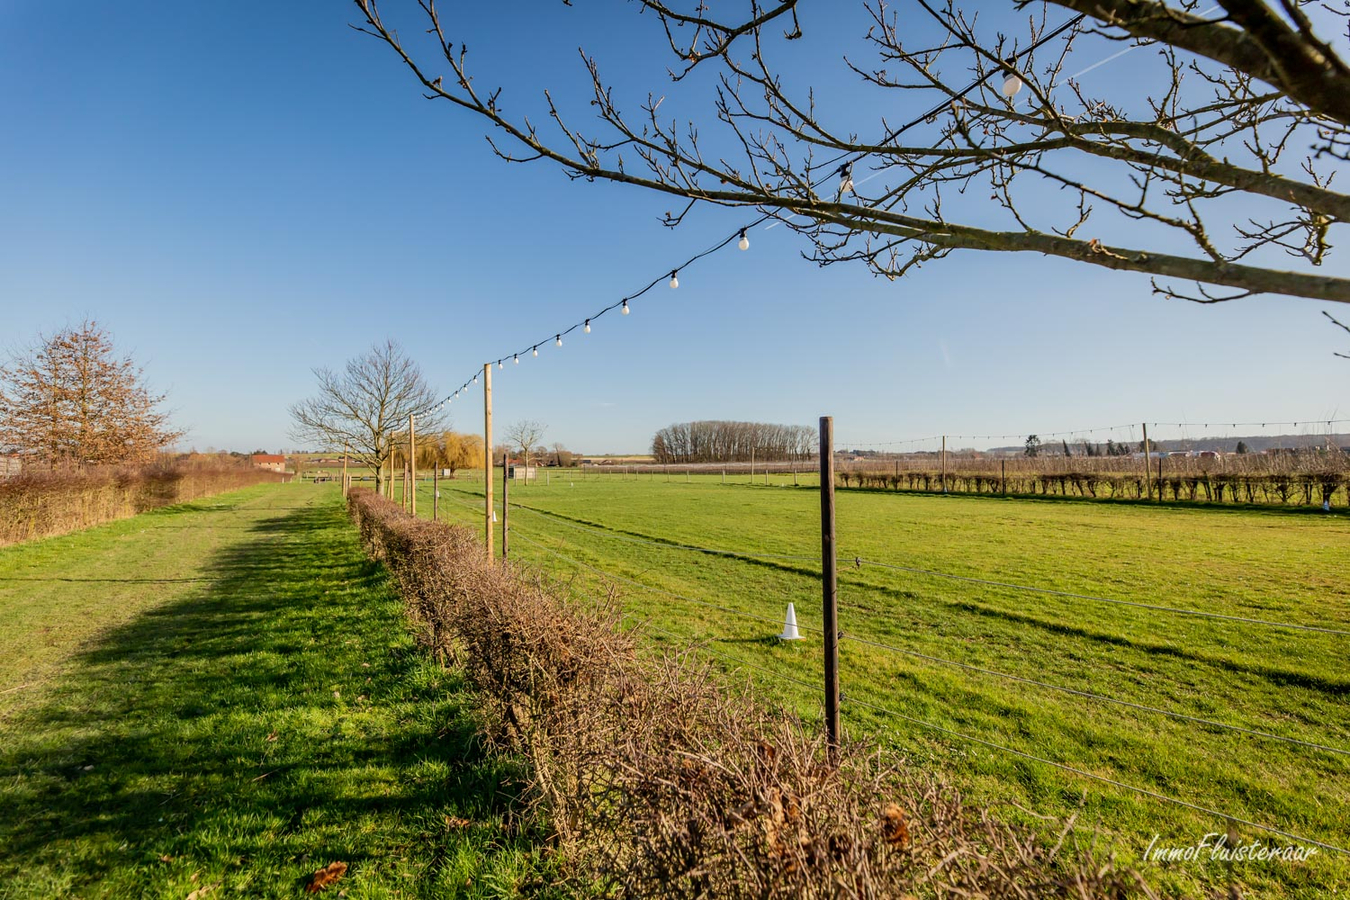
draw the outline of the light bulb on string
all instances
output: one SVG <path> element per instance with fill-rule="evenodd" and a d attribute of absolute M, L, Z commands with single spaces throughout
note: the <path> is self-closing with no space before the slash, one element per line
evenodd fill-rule
<path fill-rule="evenodd" d="M 537 345 L 533 347 L 533 356 L 537 358 L 538 356 L 538 352 Z"/>
<path fill-rule="evenodd" d="M 498 362 L 498 368 L 500 371 L 503 367 L 503 362 L 500 358 L 497 362 Z"/>
<path fill-rule="evenodd" d="M 478 382 L 478 376 L 476 373 L 473 379 L 473 384 L 477 384 Z"/>
<path fill-rule="evenodd" d="M 591 328 L 589 319 L 585 319 L 584 332 L 588 334 L 591 333 Z"/>
<path fill-rule="evenodd" d="M 562 346 L 561 334 L 557 334 L 559 335 L 555 335 L 555 346 L 560 347 Z"/>
<path fill-rule="evenodd" d="M 1005 63 L 1005 71 L 1006 75 L 1001 88 L 1002 95 L 1010 100 L 1020 92 L 1023 86 L 1023 81 L 1012 67 L 1013 59 L 1010 57 Z"/>
<path fill-rule="evenodd" d="M 746 231 L 746 229 L 741 229 L 740 234 L 740 238 L 737 245 L 740 250 L 744 251 L 748 250 L 750 245 Z"/>
<path fill-rule="evenodd" d="M 630 312 L 627 299 L 622 300 L 621 313 L 623 315 L 629 315 Z"/>
<path fill-rule="evenodd" d="M 679 287 L 678 272 L 673 270 L 669 282 L 670 289 L 676 289 Z"/>
<path fill-rule="evenodd" d="M 513 362 L 517 365 L 519 364 L 519 355 L 515 353 Z"/>

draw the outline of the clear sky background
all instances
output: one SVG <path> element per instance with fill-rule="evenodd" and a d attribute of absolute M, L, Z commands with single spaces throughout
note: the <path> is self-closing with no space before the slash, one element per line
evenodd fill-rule
<path fill-rule="evenodd" d="M 629 187 L 573 182 L 549 165 L 509 166 L 490 154 L 481 122 L 443 103 L 427 102 L 388 48 L 348 28 L 358 11 L 342 2 L 128 3 L 0 2 L 0 350 L 20 350 L 37 335 L 89 317 L 107 326 L 169 400 L 188 446 L 246 450 L 292 448 L 287 407 L 314 390 L 313 366 L 335 367 L 387 336 L 399 340 L 440 390 L 451 391 L 482 362 L 550 336 L 720 239 L 754 214 L 707 209 L 672 231 L 658 221 L 675 202 Z M 1328 419 L 1350 414 L 1349 342 L 1318 313 L 1335 305 L 1273 296 L 1208 308 L 1151 295 L 1148 279 L 1027 255 L 961 253 L 893 283 L 844 264 L 822 269 L 800 258 L 806 242 L 782 227 L 752 232 L 749 252 L 729 247 L 633 304 L 632 316 L 611 316 L 499 374 L 494 385 L 496 421 L 534 418 L 548 425 L 546 438 L 587 453 L 645 451 L 655 429 L 680 420 L 726 418 L 809 424 L 830 413 L 843 441 L 860 443 L 945 433 L 1030 433 L 1136 421 L 1197 422 Z M 620 2 L 577 6 L 473 4 L 462 31 L 486 83 L 506 84 L 508 108 L 538 111 L 539 87 L 582 96 L 576 47 L 583 42 L 631 98 L 668 90 L 656 22 Z M 819 18 L 789 72 L 822 87 L 831 115 L 865 128 L 903 119 L 839 75 L 837 44 L 861 34 L 858 22 Z M 1094 70 L 1092 77 L 1125 82 L 1150 63 L 1141 52 Z M 480 431 L 481 394 L 451 405 L 455 429 Z M 697 99 L 673 98 L 670 114 L 697 111 Z M 1350 272 L 1344 250 L 1326 268 Z"/>

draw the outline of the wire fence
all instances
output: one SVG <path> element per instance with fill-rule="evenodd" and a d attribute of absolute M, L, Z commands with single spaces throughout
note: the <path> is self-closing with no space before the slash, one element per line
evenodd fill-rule
<path fill-rule="evenodd" d="M 728 578 L 727 596 L 710 595 L 705 587 L 670 590 L 671 577 L 682 567 L 665 556 L 707 560 L 708 566 L 761 568 L 767 577 L 800 579 L 804 591 L 819 580 L 821 556 L 808 553 L 770 553 L 673 538 L 575 515 L 570 515 L 512 497 L 509 508 L 495 503 L 499 518 L 509 514 L 511 546 L 527 549 L 528 560 L 545 568 L 570 570 L 617 589 L 651 595 L 667 602 L 661 619 L 624 612 L 624 621 L 651 633 L 687 644 L 734 670 L 743 670 L 795 690 L 797 698 L 821 695 L 821 682 L 805 677 L 798 656 L 786 667 L 770 653 L 762 661 L 726 651 L 724 630 L 705 614 L 715 612 L 765 633 L 761 626 L 781 626 L 783 618 L 766 612 L 765 605 L 780 602 L 782 593 L 740 593 L 740 577 Z M 1350 755 L 1350 748 L 1306 731 L 1242 720 L 1245 714 L 1225 716 L 1120 696 L 1084 683 L 1073 685 L 976 661 L 964 660 L 879 634 L 876 611 L 852 602 L 840 603 L 840 643 L 942 669 L 965 678 L 1046 692 L 1068 703 L 1086 703 L 1172 723 L 1174 727 L 1191 729 L 1187 741 L 1201 741 L 1208 735 L 1247 739 L 1340 762 Z M 1166 631 L 1157 616 L 1209 623 L 1232 645 L 1267 640 L 1259 632 L 1307 636 L 1336 642 L 1342 653 L 1350 630 L 1337 622 L 1266 618 L 1063 589 L 840 552 L 840 561 L 847 577 L 840 590 L 845 596 L 890 588 L 862 577 L 869 572 L 903 580 L 907 590 L 921 589 L 923 582 L 938 580 L 988 591 L 1072 601 L 1076 608 L 1100 605 L 1138 616 L 1137 627 Z M 851 671 L 844 666 L 843 708 L 851 721 L 864 726 L 861 711 L 901 721 L 956 742 L 980 747 L 1007 758 L 1041 765 L 1139 797 L 1342 855 L 1350 855 L 1335 840 L 1314 838 L 1247 812 L 1149 787 L 1115 776 L 1115 766 L 1084 766 L 1031 746 L 1020 747 L 907 711 L 895 692 L 878 687 L 876 673 Z M 484 512 L 481 493 L 443 483 L 441 496 L 480 523 Z M 642 547 L 644 563 L 635 572 L 616 562 L 616 547 Z M 818 640 L 824 637 L 820 627 L 798 621 L 798 629 Z M 714 490 L 722 481 L 705 476 L 700 486 Z M 979 683 L 963 683 L 963 689 L 979 694 Z M 771 639 L 766 636 L 748 643 L 756 649 Z"/>

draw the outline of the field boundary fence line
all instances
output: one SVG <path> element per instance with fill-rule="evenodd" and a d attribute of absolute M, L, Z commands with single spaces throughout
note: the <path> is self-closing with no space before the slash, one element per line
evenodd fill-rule
<path fill-rule="evenodd" d="M 555 532 L 557 527 L 618 542 L 752 563 L 766 563 L 782 571 L 817 578 L 821 555 L 759 554 L 659 539 L 638 532 L 606 526 L 514 501 L 503 506 L 503 512 L 518 510 L 534 515 L 523 531 L 515 520 L 510 524 L 511 537 L 578 570 L 587 571 L 610 583 L 777 628 L 781 620 L 658 587 L 586 562 L 544 542 L 541 537 L 564 547 L 585 548 Z M 1350 757 L 1350 749 L 1233 724 L 947 658 L 849 632 L 841 626 L 837 639 L 999 680 L 1036 687 L 1092 702 L 1109 704 L 1205 728 Z M 840 693 L 845 708 L 864 709 L 898 719 L 948 737 L 1039 764 L 1133 794 L 1349 857 L 1345 848 L 1124 781 L 919 718 L 876 702 Z M 1289 630 L 1350 638 L 1350 630 L 1322 625 L 1272 620 L 1134 601 L 904 565 L 852 554 L 839 553 L 839 571 L 845 575 L 868 568 L 952 581 L 1006 591 L 1025 592 L 1246 626 Z M 732 666 L 813 691 L 820 691 L 821 684 L 788 675 L 712 646 L 716 638 L 706 634 L 679 634 L 619 608 L 622 621 L 635 620 L 642 629 L 685 643 L 691 651 L 707 654 Z M 482 505 L 466 498 L 482 496 L 450 487 L 446 494 L 481 517 Z M 849 578 L 840 587 L 885 591 L 887 586 Z M 809 573 L 797 566 L 772 564 L 779 561 L 812 563 Z M 799 630 L 821 636 L 825 631 L 798 623 Z M 841 604 L 840 613 L 865 611 Z"/>
<path fill-rule="evenodd" d="M 673 592 L 643 583 L 627 577 L 606 571 L 566 555 L 561 552 L 525 535 L 515 534 L 513 529 L 513 537 L 532 545 L 577 567 L 589 570 L 602 577 L 638 588 L 644 591 L 695 604 L 744 618 L 774 625 L 782 624 L 776 619 L 757 615 Z M 799 625 L 799 629 L 813 632 L 818 634 L 823 633 L 820 629 Z"/>
<path fill-rule="evenodd" d="M 1333 754 L 1350 756 L 1350 750 L 1321 743 L 1240 726 L 1052 683 L 904 648 L 841 630 L 840 639 L 989 676 L 1159 715 L 1208 727 L 1272 741 L 1297 745 Z M 573 565 L 615 582 L 629 585 L 650 592 L 768 624 L 779 624 L 776 619 L 744 612 L 647 585 L 578 560 L 525 535 L 515 534 L 517 538 Z M 798 623 L 798 629 L 820 634 L 821 630 Z M 841 605 L 841 612 L 850 608 Z"/>
<path fill-rule="evenodd" d="M 1006 582 L 991 580 L 881 562 L 854 556 L 855 569 L 864 565 L 986 586 L 1138 608 L 1175 614 L 1222 620 L 1270 627 L 1296 630 L 1350 637 L 1350 630 L 1298 623 L 1279 622 L 1190 609 L 1137 602 Z"/>
<path fill-rule="evenodd" d="M 846 704 L 869 709 L 967 742 L 1049 766 L 1085 778 L 1230 822 L 1239 824 L 1344 855 L 1350 855 L 1350 851 L 1333 844 L 1309 838 L 1287 830 L 1227 813 L 1081 769 L 1077 767 L 1013 748 L 934 723 L 855 697 L 845 697 Z M 756 671 L 768 677 L 816 691 L 820 685 L 775 671 L 708 646 L 708 639 L 693 638 L 653 625 L 634 615 L 643 628 L 685 643 L 689 649 L 710 655 L 736 666 Z M 1046 684 L 1028 679 L 955 663 L 961 667 L 1058 690 L 1065 690 L 1085 697 L 1119 702 L 1142 710 L 1170 715 L 1167 711 Z M 1345 750 L 1249 730 L 1184 715 L 1180 718 L 1198 723 L 1246 733 L 1255 736 L 1301 744 L 1338 754 L 1346 754 Z M 588 569 L 604 577 L 645 586 L 573 559 L 526 537 L 527 542 L 580 567 Z M 850 640 L 904 653 L 897 648 L 840 634 L 842 640 Z M 723 610 L 761 621 L 773 621 L 731 610 Z M 679 595 L 671 595 L 678 599 L 693 600 Z M 924 656 L 935 661 L 950 662 L 945 660 Z"/>

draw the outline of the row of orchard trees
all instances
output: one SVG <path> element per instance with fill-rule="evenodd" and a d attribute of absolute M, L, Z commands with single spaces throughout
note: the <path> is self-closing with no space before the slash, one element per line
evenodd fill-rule
<path fill-rule="evenodd" d="M 652 455 L 657 463 L 689 463 L 802 460 L 813 458 L 815 451 L 816 431 L 807 426 L 773 424 L 750 422 L 711 420 L 670 425 L 657 432 L 652 441 Z"/>

